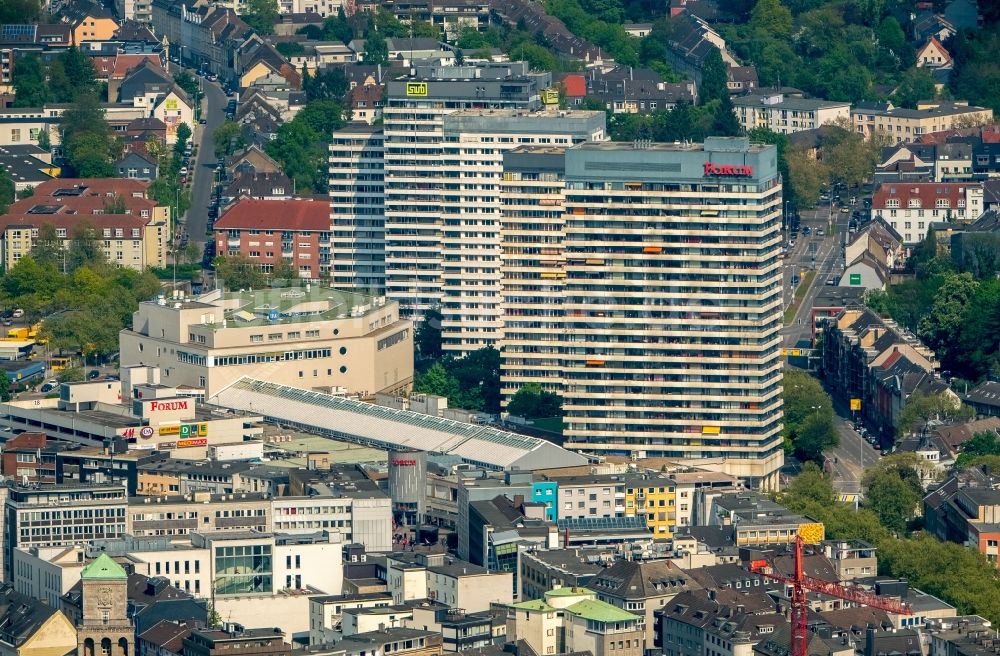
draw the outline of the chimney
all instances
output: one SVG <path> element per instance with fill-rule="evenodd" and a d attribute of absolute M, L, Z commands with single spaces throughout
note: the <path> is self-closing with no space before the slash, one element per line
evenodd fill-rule
<path fill-rule="evenodd" d="M 524 500 L 524 496 L 519 494 L 518 494 L 513 497 L 513 506 L 519 509 L 523 508 Z"/>

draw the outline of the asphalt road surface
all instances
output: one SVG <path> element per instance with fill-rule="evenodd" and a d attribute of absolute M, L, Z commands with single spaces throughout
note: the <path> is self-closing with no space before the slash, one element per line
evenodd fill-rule
<path fill-rule="evenodd" d="M 795 247 L 791 249 L 786 259 L 784 279 L 786 308 L 794 301 L 793 275 L 801 276 L 804 271 L 816 271 L 791 324 L 783 327 L 784 344 L 786 348 L 798 346 L 802 340 L 811 338 L 811 311 L 815 299 L 830 277 L 843 271 L 843 250 L 850 214 L 840 212 L 838 206 L 825 205 L 816 209 L 801 212 L 800 232 Z M 808 235 L 802 234 L 801 229 L 807 225 L 812 232 Z M 821 237 L 816 233 L 821 229 L 826 233 Z"/>
<path fill-rule="evenodd" d="M 835 427 L 839 440 L 839 446 L 827 452 L 835 489 L 842 494 L 851 494 L 860 493 L 861 487 L 861 480 L 865 470 L 874 466 L 878 463 L 881 454 L 856 432 L 852 428 L 844 416 L 845 412 L 843 408 L 837 407 L 838 414 L 834 419 Z"/>
<path fill-rule="evenodd" d="M 215 169 L 217 162 L 214 151 L 213 138 L 214 131 L 225 121 L 225 108 L 228 100 L 218 84 L 201 79 L 205 97 L 204 111 L 202 115 L 207 122 L 203 125 L 199 125 L 199 145 L 195 165 L 192 170 L 191 207 L 186 216 L 186 226 L 190 241 L 202 248 L 205 242 L 208 217 L 208 207 L 215 182 Z"/>

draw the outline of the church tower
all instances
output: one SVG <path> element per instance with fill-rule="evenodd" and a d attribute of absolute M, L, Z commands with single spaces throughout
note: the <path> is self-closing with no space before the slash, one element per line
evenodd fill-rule
<path fill-rule="evenodd" d="M 78 638 L 78 655 L 83 656 L 134 656 L 134 627 L 128 616 L 127 584 L 128 576 L 124 568 L 105 553 L 81 570 L 82 598 L 82 617 L 77 628 Z"/>

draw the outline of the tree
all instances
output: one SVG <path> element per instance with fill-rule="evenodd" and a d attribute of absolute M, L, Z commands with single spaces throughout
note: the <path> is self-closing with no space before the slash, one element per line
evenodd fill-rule
<path fill-rule="evenodd" d="M 324 40 L 339 41 L 346 44 L 353 39 L 354 32 L 350 24 L 347 19 L 342 7 L 340 7 L 336 16 L 331 16 L 325 19 L 322 28 L 323 36 Z"/>
<path fill-rule="evenodd" d="M 732 102 L 727 93 L 718 104 L 715 112 L 712 130 L 713 135 L 724 136 L 739 136 L 743 131 L 738 119 L 735 114 Z"/>
<path fill-rule="evenodd" d="M 801 461 L 823 462 L 823 451 L 837 445 L 838 441 L 833 423 L 833 401 L 815 378 L 805 372 L 797 370 L 788 370 L 785 375 L 782 394 L 784 413 L 784 422 L 783 435 L 785 439 L 786 450 L 793 451 Z"/>
<path fill-rule="evenodd" d="M 278 52 L 287 58 L 302 54 L 305 50 L 303 45 L 298 42 L 280 42 L 274 47 Z"/>
<path fill-rule="evenodd" d="M 15 94 L 14 107 L 40 107 L 49 100 L 49 91 L 46 80 L 46 71 L 39 57 L 34 54 L 30 54 L 17 57 L 12 82 Z"/>
<path fill-rule="evenodd" d="M 388 65 L 389 61 L 389 57 L 388 46 L 385 35 L 377 31 L 373 30 L 367 34 L 365 44 L 365 50 L 363 58 L 364 63 L 368 65 Z"/>
<path fill-rule="evenodd" d="M 180 152 L 184 151 L 188 142 L 192 135 L 192 130 L 185 121 L 178 124 L 176 131 L 175 151 Z"/>
<path fill-rule="evenodd" d="M 787 155 L 788 167 L 788 182 L 790 187 L 792 203 L 798 208 L 812 208 L 818 203 L 822 188 L 827 184 L 829 176 L 825 163 L 810 157 L 802 148 L 789 148 Z"/>
<path fill-rule="evenodd" d="M 968 467 L 977 462 L 981 461 L 983 457 L 1000 456 L 1000 439 L 995 432 L 990 431 L 977 433 L 960 447 L 961 452 L 956 460 L 955 465 L 955 469 L 963 469 Z"/>
<path fill-rule="evenodd" d="M 11 381 L 5 371 L 0 377 L 0 401 L 7 402 L 13 398 L 13 394 L 11 388 Z"/>
<path fill-rule="evenodd" d="M 256 33 L 262 36 L 270 35 L 274 33 L 274 27 L 279 18 L 279 13 L 277 0 L 247 0 L 245 6 L 242 16 L 245 22 L 253 28 Z"/>
<path fill-rule="evenodd" d="M 338 102 L 331 100 L 316 100 L 305 105 L 295 117 L 295 121 L 303 123 L 322 137 L 323 141 L 328 144 L 331 140 L 333 132 L 346 124 L 343 106 Z"/>
<path fill-rule="evenodd" d="M 441 322 L 442 316 L 438 308 L 431 308 L 425 312 L 422 320 L 415 330 L 415 343 L 419 354 L 422 359 L 438 359 L 442 353 Z"/>
<path fill-rule="evenodd" d="M 64 252 L 62 239 L 58 237 L 56 229 L 53 224 L 48 222 L 42 224 L 39 228 L 38 236 L 31 250 L 31 257 L 42 267 L 51 266 L 59 268 L 63 268 Z"/>
<path fill-rule="evenodd" d="M 67 160 L 78 177 L 110 177 L 114 175 L 113 164 L 120 156 L 123 149 L 122 143 L 113 133 L 105 118 L 105 112 L 95 94 L 89 91 L 81 91 L 70 108 L 65 111 L 60 120 L 63 142 Z"/>
<path fill-rule="evenodd" d="M 882 20 L 877 31 L 877 37 L 879 46 L 902 61 L 905 56 L 908 60 L 911 49 L 908 44 L 905 33 L 897 20 L 894 16 L 889 15 Z"/>
<path fill-rule="evenodd" d="M 38 22 L 41 17 L 41 10 L 39 0 L 5 0 L 0 6 L 0 24 L 14 23 L 18 24 L 33 23 Z"/>
<path fill-rule="evenodd" d="M 5 167 L 0 166 L 0 214 L 6 213 L 10 204 L 14 202 L 16 194 L 16 187 L 9 173 Z"/>
<path fill-rule="evenodd" d="M 701 103 L 707 103 L 713 100 L 720 100 L 729 97 L 728 88 L 728 72 L 720 51 L 716 48 L 710 48 L 705 58 L 702 69 L 702 83 L 699 90 Z"/>
<path fill-rule="evenodd" d="M 266 285 L 266 279 L 259 265 L 250 258 L 240 255 L 220 256 L 215 259 L 216 276 L 228 290 L 252 289 L 260 289 Z"/>
<path fill-rule="evenodd" d="M 543 390 L 538 383 L 528 383 L 518 390 L 508 403 L 506 411 L 512 415 L 529 419 L 535 419 L 561 416 L 561 409 L 562 399 L 556 394 Z"/>
<path fill-rule="evenodd" d="M 964 414 L 968 411 L 963 411 L 961 403 L 954 393 L 947 391 L 926 394 L 918 390 L 909 395 L 898 417 L 897 437 L 901 437 L 914 432 L 918 429 L 922 432 L 926 431 L 927 426 L 932 419 L 939 419 L 944 421 Z"/>
<path fill-rule="evenodd" d="M 953 273 L 945 276 L 945 280 L 935 295 L 931 312 L 920 320 L 918 334 L 949 368 L 957 353 L 952 345 L 958 346 L 957 338 L 964 324 L 965 312 L 979 285 L 970 273 Z"/>
<path fill-rule="evenodd" d="M 85 380 L 85 374 L 84 369 L 80 366 L 71 366 L 65 368 L 58 373 L 57 379 L 60 383 L 77 382 Z"/>
<path fill-rule="evenodd" d="M 303 75 L 303 88 L 309 101 L 318 100 L 331 100 L 342 101 L 348 89 L 349 84 L 343 69 L 336 67 L 319 68 L 314 74 Z"/>
<path fill-rule="evenodd" d="M 919 101 L 932 100 L 937 96 L 936 82 L 930 70 L 925 67 L 914 67 L 904 73 L 899 85 L 892 95 L 892 100 L 895 105 L 907 108 L 915 109 Z"/>
<path fill-rule="evenodd" d="M 776 39 L 789 39 L 791 35 L 793 22 L 791 12 L 781 4 L 780 0 L 758 0 L 751 13 L 749 24 L 751 31 L 761 31 Z"/>
<path fill-rule="evenodd" d="M 231 155 L 240 149 L 246 146 L 246 140 L 244 136 L 240 125 L 232 121 L 227 120 L 220 125 L 213 134 L 213 141 L 216 157 L 222 157 Z"/>
<path fill-rule="evenodd" d="M 442 363 L 436 362 L 422 375 L 417 377 L 414 384 L 414 391 L 420 393 L 429 394 L 446 397 L 451 400 L 455 400 L 459 394 L 458 384 L 454 377 L 445 369 Z"/>
<path fill-rule="evenodd" d="M 174 82 L 187 94 L 191 97 L 194 98 L 200 93 L 199 81 L 185 69 L 174 75 Z"/>
<path fill-rule="evenodd" d="M 84 219 L 76 223 L 72 230 L 70 243 L 66 256 L 67 270 L 71 272 L 81 267 L 97 265 L 104 263 L 106 258 L 101 245 L 101 241 L 98 231 L 90 221 Z"/>
<path fill-rule="evenodd" d="M 823 139 L 824 160 L 833 181 L 853 186 L 860 185 L 873 174 L 877 157 L 870 143 L 866 143 L 862 135 L 852 129 L 848 120 L 836 125 L 837 129 L 829 129 Z"/>
<path fill-rule="evenodd" d="M 923 495 L 923 488 L 921 476 L 921 466 L 915 454 L 902 453 L 886 456 L 880 460 L 877 466 L 868 470 L 862 480 L 865 507 L 875 513 L 884 527 L 897 534 L 905 533 L 908 524 L 916 514 Z"/>
<path fill-rule="evenodd" d="M 62 66 L 66 75 L 73 83 L 75 87 L 75 91 L 67 100 L 75 99 L 76 94 L 81 92 L 97 94 L 97 83 L 95 77 L 95 70 L 92 58 L 83 54 L 76 46 L 72 46 L 60 54 L 57 60 Z"/>
<path fill-rule="evenodd" d="M 189 264 L 197 264 L 201 259 L 202 255 L 201 250 L 196 242 L 188 242 L 183 251 L 183 260 Z"/>

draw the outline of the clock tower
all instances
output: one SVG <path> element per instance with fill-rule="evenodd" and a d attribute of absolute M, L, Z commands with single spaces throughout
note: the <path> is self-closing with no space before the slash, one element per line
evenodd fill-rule
<path fill-rule="evenodd" d="M 128 576 L 124 568 L 105 553 L 81 570 L 82 600 L 82 616 L 77 628 L 78 638 L 78 655 L 83 656 L 134 656 L 134 627 L 128 616 L 127 584 Z"/>

